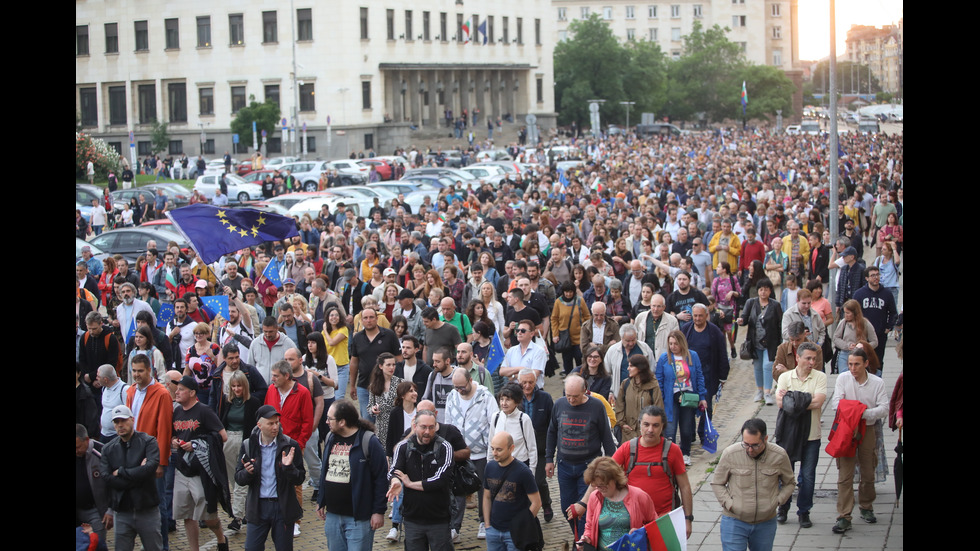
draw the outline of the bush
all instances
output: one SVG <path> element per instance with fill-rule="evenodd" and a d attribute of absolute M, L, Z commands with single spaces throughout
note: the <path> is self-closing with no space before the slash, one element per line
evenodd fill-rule
<path fill-rule="evenodd" d="M 94 163 L 96 180 L 107 181 L 109 172 L 115 172 L 119 176 L 120 167 L 119 154 L 103 140 L 93 138 L 87 134 L 76 132 L 76 180 L 87 180 L 87 164 L 90 160 Z"/>

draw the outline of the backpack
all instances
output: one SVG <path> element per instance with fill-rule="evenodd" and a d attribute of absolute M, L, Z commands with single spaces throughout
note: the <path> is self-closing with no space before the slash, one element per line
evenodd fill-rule
<path fill-rule="evenodd" d="M 625 397 L 625 393 L 630 382 L 629 377 L 622 382 L 620 395 Z M 650 405 L 654 405 L 654 397 L 653 390 L 651 387 L 648 391 L 650 395 Z"/>
<path fill-rule="evenodd" d="M 365 429 L 362 434 L 361 445 L 363 454 L 366 461 L 370 461 L 370 438 L 376 434 L 373 432 Z M 333 438 L 333 432 L 331 431 L 324 443 L 323 454 L 324 457 L 329 456 L 330 448 Z"/>
<path fill-rule="evenodd" d="M 521 416 L 519 420 L 519 426 L 521 431 L 521 435 L 526 449 L 530 450 L 527 445 L 527 440 L 524 432 L 523 425 L 523 418 L 526 417 L 531 418 L 525 413 L 521 411 Z M 493 419 L 493 427 L 496 427 L 499 416 L 501 412 L 499 410 L 495 415 Z M 529 465 L 530 458 L 524 463 Z"/>
<path fill-rule="evenodd" d="M 117 376 L 121 376 L 123 367 L 125 364 L 125 359 L 122 351 L 122 347 L 117 346 L 117 357 L 114 364 Z M 104 345 L 107 352 L 108 352 L 110 339 L 113 335 L 110 327 L 108 331 L 103 326 Z M 83 345 L 86 345 L 90 334 L 87 330 L 83 338 Z"/>
<path fill-rule="evenodd" d="M 678 485 L 676 479 L 669 466 L 668 457 L 672 442 L 664 437 L 662 437 L 662 457 L 660 462 L 637 462 L 638 448 L 638 437 L 629 440 L 629 458 L 625 472 L 628 478 L 631 471 L 637 466 L 647 466 L 647 476 L 652 476 L 652 467 L 657 466 L 661 466 L 664 472 L 670 481 L 673 488 L 672 505 L 674 509 L 683 505 L 680 498 Z"/>

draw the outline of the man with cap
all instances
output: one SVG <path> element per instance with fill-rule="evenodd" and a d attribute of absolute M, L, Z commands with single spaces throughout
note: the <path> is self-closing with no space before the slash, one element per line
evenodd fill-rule
<path fill-rule="evenodd" d="M 835 303 L 838 308 L 841 308 L 847 300 L 853 298 L 855 292 L 863 286 L 865 267 L 865 261 L 857 256 L 857 252 L 854 247 L 848 246 L 843 251 L 840 258 L 837 262 L 840 268 L 837 281 L 837 289 L 835 297 Z"/>
<path fill-rule="evenodd" d="M 376 300 L 380 303 L 384 301 L 383 295 L 385 290 L 389 284 L 395 285 L 399 293 L 403 290 L 402 286 L 398 285 L 397 280 L 398 272 L 394 269 L 390 267 L 384 269 L 382 276 L 384 281 L 373 290 L 372 294 Z"/>
<path fill-rule="evenodd" d="M 205 491 L 205 484 L 218 483 L 217 491 L 221 491 L 220 483 L 224 483 L 224 492 L 227 496 L 227 478 L 219 481 L 204 480 L 209 474 L 198 459 L 194 444 L 208 446 L 211 458 L 217 456 L 221 461 L 211 462 L 213 473 L 220 475 L 224 470 L 223 444 L 227 439 L 227 434 L 220 420 L 214 411 L 200 402 L 197 397 L 199 387 L 194 377 L 189 375 L 181 378 L 175 389 L 175 400 L 178 406 L 174 410 L 172 448 L 178 449 L 173 495 L 173 519 L 183 519 L 189 548 L 193 551 L 199 551 L 199 522 L 203 521 L 217 538 L 219 551 L 228 551 L 228 544 L 217 516 L 217 496 L 209 503 Z"/>
<path fill-rule="evenodd" d="M 160 459 L 159 448 L 155 438 L 135 430 L 135 421 L 132 411 L 124 405 L 118 405 L 112 411 L 112 422 L 118 436 L 103 447 L 99 472 L 110 492 L 110 501 L 114 514 L 116 550 L 133 550 L 137 533 L 146 551 L 158 551 L 162 549 L 161 526 L 158 506 L 159 498 L 155 479 Z"/>
<path fill-rule="evenodd" d="M 246 500 L 246 516 L 249 520 L 245 546 L 246 551 L 263 550 L 270 531 L 277 551 L 290 551 L 293 547 L 293 537 L 287 528 L 302 517 L 303 512 L 295 492 L 294 487 L 302 484 L 306 476 L 302 460 L 302 453 L 297 442 L 281 432 L 280 414 L 272 405 L 263 405 L 256 412 L 257 425 L 242 444 L 235 475 L 236 482 L 248 488 Z"/>
<path fill-rule="evenodd" d="M 415 338 L 420 342 L 424 340 L 426 328 L 423 321 L 421 310 L 415 303 L 415 295 L 411 290 L 403 289 L 399 292 L 398 299 L 398 303 L 393 310 L 393 316 L 404 316 L 407 321 L 407 333 Z"/>

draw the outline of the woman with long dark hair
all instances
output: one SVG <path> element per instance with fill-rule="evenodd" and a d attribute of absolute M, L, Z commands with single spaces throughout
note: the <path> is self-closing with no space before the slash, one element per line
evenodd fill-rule
<path fill-rule="evenodd" d="M 397 397 L 397 385 L 403 381 L 395 375 L 396 359 L 393 354 L 386 352 L 378 356 L 377 363 L 371 375 L 368 387 L 369 394 L 368 409 L 378 429 L 376 434 L 384 447 L 386 444 L 388 423 Z"/>

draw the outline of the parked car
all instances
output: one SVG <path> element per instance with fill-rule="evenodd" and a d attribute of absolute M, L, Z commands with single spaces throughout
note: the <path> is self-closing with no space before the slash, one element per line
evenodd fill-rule
<path fill-rule="evenodd" d="M 359 164 L 365 165 L 374 166 L 381 180 L 391 180 L 393 176 L 393 167 L 383 160 L 377 159 L 365 159 L 359 161 Z"/>
<path fill-rule="evenodd" d="M 337 170 L 342 186 L 367 184 L 369 168 L 357 165 L 351 161 L 336 162 L 320 161 L 300 161 L 281 165 L 278 170 L 288 170 L 293 177 L 300 182 L 304 191 L 314 191 L 318 189 L 321 175 L 332 170 Z M 356 167 L 351 170 L 351 166 Z"/>
<path fill-rule="evenodd" d="M 154 204 L 156 194 L 155 191 L 143 187 L 124 190 L 118 190 L 110 194 L 112 200 L 114 212 L 121 212 L 124 205 L 129 204 L 133 198 L 142 197 L 145 203 Z M 176 208 L 176 205 L 168 199 L 168 209 Z"/>
<path fill-rule="evenodd" d="M 225 175 L 228 191 L 229 202 L 243 203 L 249 200 L 257 200 L 262 198 L 262 190 L 261 186 L 253 183 L 248 183 L 239 176 L 232 174 Z M 218 180 L 221 176 L 220 174 L 206 174 L 199 177 L 192 190 L 202 192 L 209 200 L 215 195 L 215 191 L 219 185 Z"/>
<path fill-rule="evenodd" d="M 91 243 L 76 237 L 76 262 L 82 259 L 82 255 L 81 250 L 83 246 L 90 246 L 90 251 L 94 257 L 100 261 L 109 256 L 108 254 L 103 251 L 97 246 Z"/>
<path fill-rule="evenodd" d="M 177 208 L 189 204 L 191 193 L 187 188 L 180 184 L 176 183 L 154 183 L 141 186 L 141 189 L 147 189 L 156 193 L 156 189 L 163 189 L 165 195 L 168 199 L 168 202 L 172 202 Z"/>
<path fill-rule="evenodd" d="M 171 229 L 164 229 L 160 227 L 140 227 L 124 228 L 107 231 L 93 238 L 89 243 L 110 255 L 120 254 L 134 265 L 138 256 L 146 251 L 146 245 L 149 240 L 155 240 L 160 247 L 171 241 L 176 242 L 180 248 L 188 248 L 188 243 L 181 234 Z"/>

